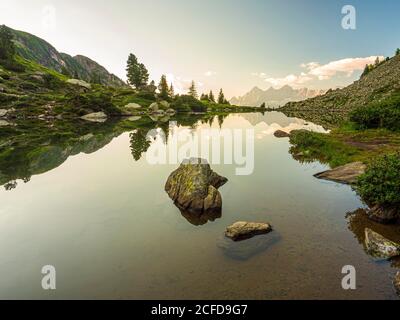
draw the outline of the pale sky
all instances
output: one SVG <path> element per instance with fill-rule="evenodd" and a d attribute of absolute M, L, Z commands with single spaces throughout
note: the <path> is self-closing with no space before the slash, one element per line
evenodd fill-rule
<path fill-rule="evenodd" d="M 400 0 L 353 0 L 349 1 L 291 0 L 140 0 L 68 0 L 0 0 L 0 23 L 37 35 L 55 46 L 57 50 L 73 55 L 82 54 L 91 58 L 125 80 L 125 66 L 129 52 L 134 53 L 149 69 L 151 78 L 157 82 L 162 74 L 167 74 L 169 80 L 173 82 L 178 91 L 184 91 L 192 79 L 197 82 L 199 92 L 212 90 L 217 91 L 222 87 L 228 97 L 244 94 L 256 85 L 265 90 L 270 86 L 279 87 L 286 84 L 296 87 L 327 88 L 347 85 L 357 79 L 366 63 L 374 60 L 376 56 L 392 56 L 396 48 L 400 46 L 400 25 L 398 17 L 400 10 Z M 356 30 L 343 30 L 342 25 L 342 7 L 350 3 L 356 8 Z"/>

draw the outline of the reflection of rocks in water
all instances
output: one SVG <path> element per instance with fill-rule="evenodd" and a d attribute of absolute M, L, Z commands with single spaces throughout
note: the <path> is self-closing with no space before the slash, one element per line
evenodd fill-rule
<path fill-rule="evenodd" d="M 245 241 L 233 241 L 223 235 L 217 240 L 217 247 L 221 249 L 225 255 L 232 259 L 239 260 L 247 260 L 256 255 L 266 250 L 280 241 L 280 235 L 275 232 L 265 235 L 261 235 Z"/>
<path fill-rule="evenodd" d="M 198 226 L 204 225 L 209 222 L 212 222 L 222 217 L 222 213 L 221 209 L 217 210 L 211 210 L 204 212 L 198 213 L 180 209 L 182 215 L 187 221 L 193 225 Z"/>
<path fill-rule="evenodd" d="M 355 236 L 358 241 L 363 247 L 366 253 L 374 257 L 374 254 L 368 250 L 366 243 L 366 230 L 370 230 L 395 243 L 400 243 L 400 225 L 384 225 L 377 222 L 371 220 L 364 209 L 359 209 L 354 212 L 347 214 L 348 222 L 348 226 L 349 230 L 353 232 Z"/>

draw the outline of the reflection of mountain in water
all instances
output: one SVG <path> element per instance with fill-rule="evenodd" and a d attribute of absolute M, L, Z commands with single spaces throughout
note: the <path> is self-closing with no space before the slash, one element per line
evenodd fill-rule
<path fill-rule="evenodd" d="M 269 112 L 264 114 L 259 113 L 249 114 L 244 114 L 240 116 L 249 122 L 252 126 L 256 126 L 261 129 L 263 133 L 268 134 L 273 134 L 276 130 L 281 130 L 289 133 L 294 130 L 304 129 L 316 132 L 321 132 L 323 133 L 328 132 L 322 126 L 297 118 L 291 118 L 280 112 Z"/>

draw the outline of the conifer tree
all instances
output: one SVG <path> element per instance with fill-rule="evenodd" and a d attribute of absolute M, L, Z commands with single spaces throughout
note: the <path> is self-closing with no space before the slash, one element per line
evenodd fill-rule
<path fill-rule="evenodd" d="M 162 75 L 160 81 L 159 85 L 158 86 L 159 93 L 159 97 L 165 100 L 167 100 L 169 97 L 169 89 L 166 77 L 165 75 Z"/>
<path fill-rule="evenodd" d="M 194 81 L 192 81 L 192 83 L 189 89 L 189 93 L 188 94 L 193 97 L 193 98 L 198 99 L 198 96 L 196 86 Z"/>
<path fill-rule="evenodd" d="M 170 98 L 171 98 L 173 99 L 175 95 L 173 84 L 172 82 L 171 82 L 169 90 L 169 94 Z"/>
<path fill-rule="evenodd" d="M 215 103 L 215 99 L 214 95 L 212 91 L 210 91 L 209 96 L 209 101 Z"/>
<path fill-rule="evenodd" d="M 134 54 L 130 54 L 128 58 L 127 67 L 126 72 L 127 70 L 127 73 L 128 83 L 133 86 L 137 89 L 141 89 L 147 85 L 149 77 L 149 75 L 148 71 L 144 65 L 145 64 L 139 63 L 137 58 Z"/>
<path fill-rule="evenodd" d="M 218 98 L 218 104 L 224 104 L 226 100 L 225 101 L 225 97 L 222 89 L 221 88 Z"/>

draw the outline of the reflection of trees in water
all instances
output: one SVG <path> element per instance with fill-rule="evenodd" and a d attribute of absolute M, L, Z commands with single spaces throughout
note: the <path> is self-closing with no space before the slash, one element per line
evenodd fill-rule
<path fill-rule="evenodd" d="M 147 130 L 138 129 L 136 130 L 130 134 L 130 146 L 132 155 L 135 160 L 135 161 L 139 161 L 141 158 L 143 153 L 147 152 L 148 148 L 150 147 L 151 143 L 147 138 Z"/>

